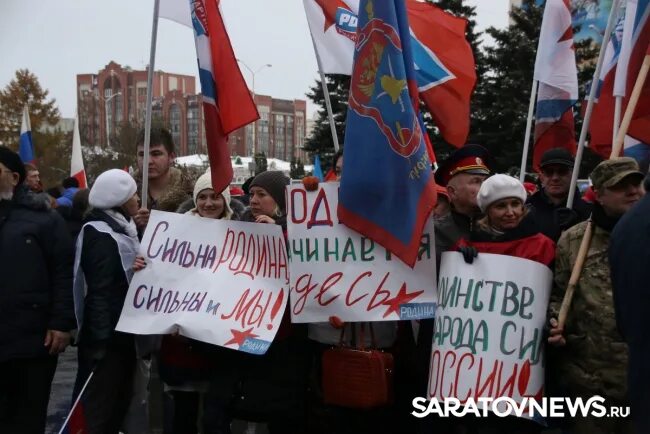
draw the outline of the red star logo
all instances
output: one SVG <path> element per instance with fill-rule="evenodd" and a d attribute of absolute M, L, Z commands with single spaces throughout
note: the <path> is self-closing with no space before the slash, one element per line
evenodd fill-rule
<path fill-rule="evenodd" d="M 252 332 L 253 328 L 251 327 L 250 329 L 243 331 L 239 331 L 231 328 L 232 339 L 225 343 L 224 346 L 227 346 L 233 344 L 238 344 L 238 347 L 242 347 L 241 346 L 247 338 L 255 338 L 259 336 L 253 333 Z"/>
<path fill-rule="evenodd" d="M 382 304 L 389 306 L 383 316 L 385 318 L 394 312 L 397 313 L 400 305 L 407 303 L 417 297 L 425 291 L 422 290 L 411 293 L 407 293 L 406 283 L 403 284 L 398 293 L 394 298 L 386 300 Z"/>

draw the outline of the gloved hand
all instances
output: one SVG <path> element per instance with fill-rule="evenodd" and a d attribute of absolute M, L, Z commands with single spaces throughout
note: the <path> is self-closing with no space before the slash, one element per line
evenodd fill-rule
<path fill-rule="evenodd" d="M 344 327 L 345 323 L 345 322 L 341 320 L 338 316 L 330 316 L 329 318 L 329 322 L 331 326 L 337 329 L 341 329 Z"/>
<path fill-rule="evenodd" d="M 564 208 L 559 208 L 554 211 L 554 221 L 563 231 L 578 223 L 579 219 L 577 212 L 570 208 L 562 207 Z"/>
<path fill-rule="evenodd" d="M 463 255 L 464 261 L 468 264 L 472 264 L 474 260 L 478 255 L 478 252 L 476 248 L 472 246 L 461 246 L 457 249 Z"/>

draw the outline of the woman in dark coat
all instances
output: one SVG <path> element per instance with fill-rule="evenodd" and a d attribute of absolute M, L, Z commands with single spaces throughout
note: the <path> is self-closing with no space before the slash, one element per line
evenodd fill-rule
<path fill-rule="evenodd" d="M 218 367 L 213 372 L 206 402 L 206 433 L 223 433 L 230 432 L 223 425 L 209 419 L 214 413 L 210 411 L 210 405 L 217 405 L 221 408 L 226 408 L 231 417 L 256 422 L 267 422 L 269 433 L 297 434 L 306 432 L 305 417 L 306 386 L 309 360 L 306 345 L 305 327 L 290 323 L 289 308 L 287 307 L 275 338 L 267 353 L 261 356 L 220 348 L 214 353 L 215 363 Z M 281 225 L 286 234 L 286 220 L 285 189 L 290 180 L 279 171 L 267 171 L 256 176 L 250 184 L 250 209 L 243 215 L 243 220 L 257 223 Z"/>
<path fill-rule="evenodd" d="M 77 394 L 92 374 L 80 401 L 82 418 L 77 418 L 71 423 L 72 433 L 82 428 L 85 433 L 118 433 L 129 405 L 133 388 L 132 384 L 136 361 L 134 335 L 115 331 L 133 272 L 132 265 L 139 247 L 136 227 L 132 218 L 139 208 L 136 183 L 126 171 L 115 169 L 102 173 L 97 179 L 90 192 L 89 203 L 91 207 L 77 241 L 75 264 L 75 309 L 79 326 L 79 367 L 75 389 Z"/>

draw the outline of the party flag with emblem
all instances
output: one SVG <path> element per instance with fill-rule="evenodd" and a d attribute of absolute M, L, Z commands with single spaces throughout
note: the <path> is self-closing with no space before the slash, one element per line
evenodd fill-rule
<path fill-rule="evenodd" d="M 217 0 L 193 0 L 191 4 L 191 18 L 194 31 L 203 101 L 206 138 L 214 191 L 224 191 L 232 181 L 233 173 L 226 135 L 260 118 L 258 112 L 239 68 L 219 10 Z"/>
<path fill-rule="evenodd" d="M 475 61 L 472 49 L 465 35 L 467 20 L 450 14 L 430 3 L 424 3 L 413 0 L 407 0 L 408 15 L 411 31 L 411 43 L 420 97 L 424 101 L 432 116 L 435 124 L 439 128 L 443 139 L 456 147 L 462 147 L 466 142 L 470 128 L 470 102 L 476 81 Z"/>
<path fill-rule="evenodd" d="M 31 126 L 28 107 L 29 106 L 25 105 L 23 111 L 20 135 L 19 142 L 19 155 L 23 163 L 33 163 L 35 159 L 31 131 Z"/>
<path fill-rule="evenodd" d="M 424 225 L 435 203 L 436 195 L 430 161 L 418 116 L 419 101 L 411 48 L 407 13 L 403 0 L 362 0 L 359 9 L 359 18 L 345 135 L 344 160 L 345 167 L 340 186 L 338 217 L 347 226 L 379 243 L 411 267 L 415 264 Z"/>
<path fill-rule="evenodd" d="M 355 43 L 357 26 L 357 15 L 359 0 L 303 0 L 307 18 L 315 48 L 320 58 L 323 72 L 330 74 L 344 74 L 349 75 L 352 69 L 353 52 Z"/>
<path fill-rule="evenodd" d="M 536 113 L 533 165 L 538 170 L 543 153 L 552 148 L 564 148 L 575 154 L 576 148 L 575 132 L 572 108 L 578 100 L 578 90 L 577 71 L 573 41 L 572 19 L 568 0 L 546 0 L 535 66 L 534 77 L 539 83 Z"/>

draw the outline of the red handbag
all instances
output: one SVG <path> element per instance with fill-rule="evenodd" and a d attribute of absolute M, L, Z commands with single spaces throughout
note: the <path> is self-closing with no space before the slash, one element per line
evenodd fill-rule
<path fill-rule="evenodd" d="M 370 324 L 371 342 L 372 348 L 368 349 L 364 348 L 364 337 L 365 323 L 361 323 L 361 345 L 356 347 L 353 341 L 351 348 L 344 345 L 345 326 L 342 331 L 339 346 L 326 350 L 322 357 L 322 378 L 323 398 L 324 404 L 361 409 L 368 409 L 384 406 L 393 402 L 393 376 L 394 362 L 392 354 L 377 349 L 372 324 Z"/>

